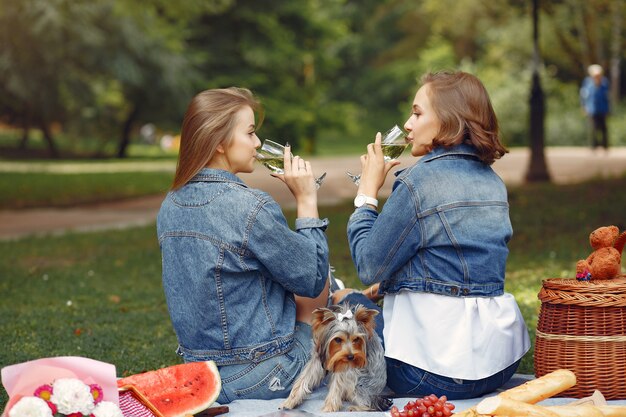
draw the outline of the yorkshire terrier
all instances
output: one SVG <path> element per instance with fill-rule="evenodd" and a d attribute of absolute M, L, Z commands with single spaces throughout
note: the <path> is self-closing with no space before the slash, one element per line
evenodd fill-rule
<path fill-rule="evenodd" d="M 375 332 L 375 317 L 379 312 L 361 305 L 351 306 L 346 303 L 325 308 L 319 308 L 314 311 L 312 320 L 313 346 L 311 358 L 295 382 L 290 394 L 280 407 L 284 409 L 291 409 L 298 406 L 320 384 L 328 372 L 329 377 L 328 392 L 322 412 L 335 412 L 341 410 L 345 399 L 351 403 L 349 411 L 387 411 L 392 404 L 391 400 L 380 395 L 386 385 L 386 369 L 383 346 Z"/>

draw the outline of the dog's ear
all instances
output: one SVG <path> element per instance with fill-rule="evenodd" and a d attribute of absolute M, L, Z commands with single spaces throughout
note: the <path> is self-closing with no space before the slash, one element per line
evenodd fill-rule
<path fill-rule="evenodd" d="M 358 305 L 354 314 L 355 320 L 363 326 L 366 330 L 368 334 L 368 337 L 372 337 L 374 333 L 376 324 L 374 317 L 380 313 L 376 310 L 367 308 L 361 305 Z"/>
<path fill-rule="evenodd" d="M 318 308 L 313 311 L 312 316 L 312 331 L 314 340 L 318 341 L 323 329 L 331 322 L 336 318 L 332 311 L 327 308 Z"/>

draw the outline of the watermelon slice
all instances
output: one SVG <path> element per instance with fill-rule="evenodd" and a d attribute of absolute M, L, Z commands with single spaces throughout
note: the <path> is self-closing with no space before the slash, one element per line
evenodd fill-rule
<path fill-rule="evenodd" d="M 140 393 L 165 417 L 180 417 L 201 412 L 211 406 L 219 395 L 221 388 L 221 379 L 217 368 L 213 360 L 203 362 L 195 362 L 176 365 L 123 378 L 117 381 L 118 388 L 122 389 L 126 387 L 131 386 Z"/>

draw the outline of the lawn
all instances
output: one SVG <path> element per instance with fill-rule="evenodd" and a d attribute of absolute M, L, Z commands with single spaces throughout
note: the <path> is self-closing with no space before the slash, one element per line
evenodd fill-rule
<path fill-rule="evenodd" d="M 0 242 L 0 340 L 4 341 L 0 354 L 0 366 L 56 355 L 80 355 L 116 364 L 119 377 L 181 362 L 174 352 L 176 341 L 168 316 L 161 285 L 159 252 L 154 226 L 132 229 L 27 239 L 10 242 Z M 533 343 L 539 305 L 536 296 L 545 277 L 573 277 L 575 261 L 589 254 L 588 233 L 600 225 L 614 224 L 624 229 L 626 193 L 617 191 L 626 189 L 626 178 L 615 179 L 563 186 L 531 185 L 510 189 L 511 216 L 515 233 L 510 244 L 510 255 L 507 270 L 507 290 L 515 295 L 531 332 Z M 328 237 L 331 248 L 331 263 L 337 268 L 337 274 L 351 286 L 359 286 L 347 247 L 345 225 L 352 208 L 351 201 L 339 206 L 321 208 L 321 215 L 330 218 Z M 532 350 L 524 357 L 520 372 L 533 373 Z M 0 395 L 0 405 L 7 401 L 3 391 Z M 293 225 L 294 214 L 290 212 L 288 216 Z"/>
<path fill-rule="evenodd" d="M 40 207 L 56 207 L 73 206 L 86 203 L 112 201 L 127 198 L 164 193 L 169 189 L 173 176 L 172 172 L 124 172 L 68 174 L 44 172 L 35 173 L 5 172 L 0 173 L 0 209 L 14 209 Z"/>

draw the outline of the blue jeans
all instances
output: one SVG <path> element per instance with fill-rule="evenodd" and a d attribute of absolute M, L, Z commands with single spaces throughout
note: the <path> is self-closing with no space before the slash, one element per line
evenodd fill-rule
<path fill-rule="evenodd" d="M 308 361 L 312 350 L 312 331 L 310 325 L 300 322 L 296 322 L 293 346 L 288 352 L 257 363 L 230 365 L 219 367 L 220 376 L 222 381 L 222 388 L 217 401 L 221 404 L 226 404 L 239 399 L 261 399 L 266 400 L 278 398 L 286 398 L 290 393 L 293 383 Z"/>
<path fill-rule="evenodd" d="M 387 386 L 394 391 L 397 396 L 406 397 L 419 397 L 428 395 L 433 393 L 438 396 L 445 395 L 451 400 L 475 398 L 494 391 L 506 383 L 517 370 L 520 360 L 502 371 L 483 379 L 477 380 L 464 380 L 446 377 L 431 373 L 392 358 L 386 358 L 387 364 Z"/>

